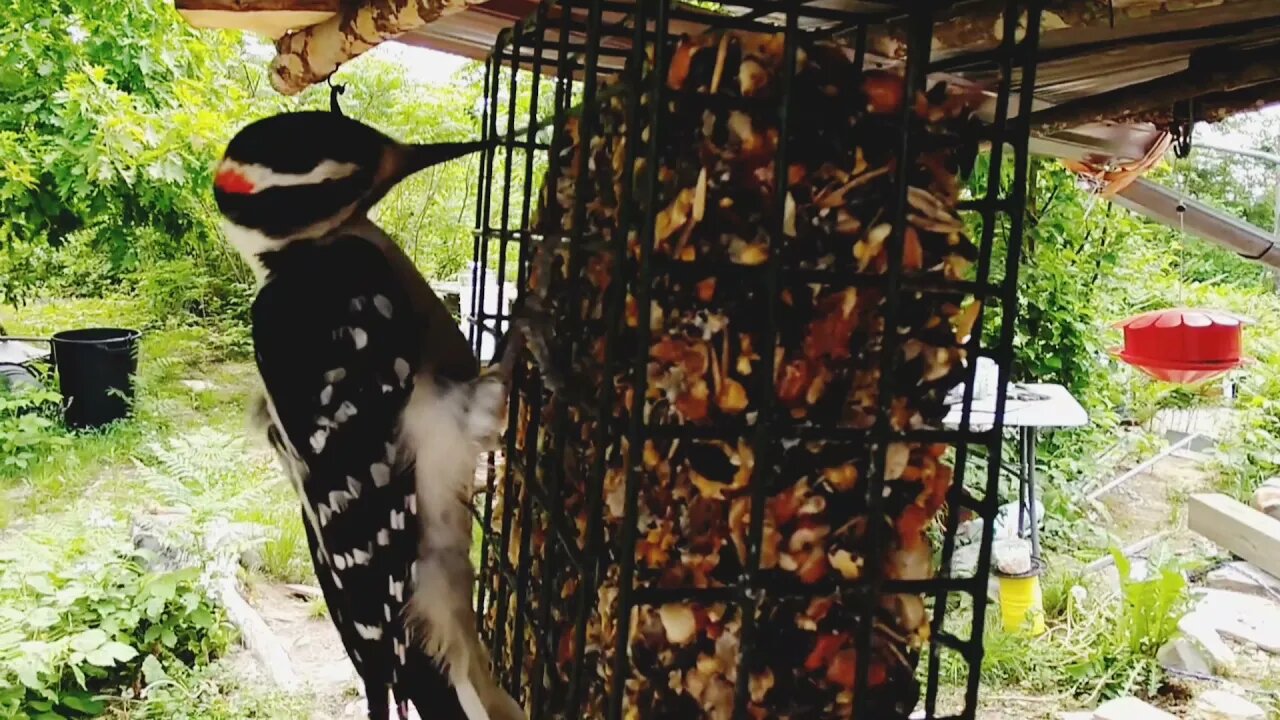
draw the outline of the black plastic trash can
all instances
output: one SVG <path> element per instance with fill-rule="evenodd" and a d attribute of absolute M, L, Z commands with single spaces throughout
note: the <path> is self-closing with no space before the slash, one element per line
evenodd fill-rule
<path fill-rule="evenodd" d="M 88 328 L 60 332 L 52 336 L 54 364 L 58 373 L 60 390 L 64 400 L 64 420 L 69 427 L 79 429 L 97 428 L 128 416 L 134 396 L 134 376 L 137 371 L 139 331 L 115 328 Z"/>

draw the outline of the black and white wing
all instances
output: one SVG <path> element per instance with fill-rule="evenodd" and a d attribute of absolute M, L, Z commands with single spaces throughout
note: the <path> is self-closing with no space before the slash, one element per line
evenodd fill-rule
<path fill-rule="evenodd" d="M 270 274 L 253 305 L 253 334 L 257 360 L 275 426 L 283 430 L 283 452 L 291 454 L 313 559 L 331 616 L 366 687 L 372 717 L 386 717 L 386 690 L 392 687 L 404 713 L 406 697 L 431 704 L 433 717 L 464 718 L 454 692 L 438 669 L 413 648 L 402 614 L 413 584 L 420 532 L 412 459 L 401 457 L 397 439 L 400 417 L 411 395 L 425 329 L 383 255 L 371 244 L 353 235 L 322 243 L 296 244 L 266 258 Z"/>

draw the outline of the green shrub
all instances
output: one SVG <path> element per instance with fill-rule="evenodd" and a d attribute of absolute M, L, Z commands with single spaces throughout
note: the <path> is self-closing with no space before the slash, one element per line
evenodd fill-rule
<path fill-rule="evenodd" d="M 124 541 L 110 542 L 79 537 L 71 546 L 82 545 L 87 552 L 59 554 L 67 548 L 43 546 L 38 553 L 8 551 L 0 556 L 0 717 L 49 720 L 100 715 L 110 698 L 142 687 L 173 669 L 205 664 L 225 649 L 230 635 L 219 611 L 198 583 L 199 569 L 154 574 L 144 570 L 143 559 Z M 49 538 L 49 542 L 59 543 L 67 538 Z"/>
<path fill-rule="evenodd" d="M 1158 650 L 1177 633 L 1177 625 L 1185 611 L 1188 599 L 1186 579 L 1178 569 L 1167 567 L 1153 570 L 1149 578 L 1139 581 L 1130 578 L 1130 562 L 1120 551 L 1112 549 L 1121 582 L 1120 604 L 1114 615 L 1113 626 L 1109 631 L 1098 634 L 1087 656 L 1067 667 L 1068 675 L 1076 681 L 1076 694 L 1088 702 L 1133 694 L 1150 697 L 1156 694 L 1165 681 L 1164 671 L 1156 657 Z"/>
<path fill-rule="evenodd" d="M 11 476 L 24 472 L 35 462 L 67 444 L 69 440 L 57 419 L 62 397 L 58 392 L 44 387 L 31 388 L 21 387 L 10 387 L 0 381 L 0 477 Z"/>

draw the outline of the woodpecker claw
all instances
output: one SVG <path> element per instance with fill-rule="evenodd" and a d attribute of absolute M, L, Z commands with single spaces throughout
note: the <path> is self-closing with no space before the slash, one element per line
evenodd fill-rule
<path fill-rule="evenodd" d="M 505 339 L 505 346 L 497 364 L 497 371 L 509 384 L 515 365 L 523 351 L 527 348 L 537 366 L 545 387 L 555 393 L 563 392 L 565 384 L 561 375 L 556 371 L 548 338 L 550 328 L 544 320 L 531 314 L 513 321 Z"/>

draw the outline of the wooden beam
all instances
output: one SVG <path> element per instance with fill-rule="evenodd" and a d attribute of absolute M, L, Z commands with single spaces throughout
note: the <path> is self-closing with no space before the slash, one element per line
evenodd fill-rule
<path fill-rule="evenodd" d="M 1041 43 L 1042 50 L 1072 44 L 1100 29 L 1106 29 L 1111 40 L 1183 26 L 1187 21 L 1180 16 L 1184 13 L 1194 14 L 1199 22 L 1222 22 L 1224 18 L 1247 17 L 1260 13 L 1271 14 L 1274 10 L 1269 0 L 1139 0 L 1132 2 L 1100 0 L 1047 0 L 1043 7 Z M 935 61 L 957 53 L 994 48 L 1003 36 L 1003 14 L 1008 0 L 975 0 L 971 2 L 957 2 L 938 15 L 934 29 L 933 54 Z M 867 36 L 872 50 L 895 59 L 906 59 L 906 22 L 894 21 L 874 29 Z M 1019 33 L 1025 30 L 1025 17 L 1018 24 Z"/>
<path fill-rule="evenodd" d="M 1273 575 L 1280 575 L 1280 522 L 1223 494 L 1193 494 L 1188 501 L 1188 525 L 1190 529 L 1229 551 Z"/>
<path fill-rule="evenodd" d="M 175 7 L 188 23 L 194 27 L 205 29 L 236 29 L 252 32 L 275 40 L 289 32 L 321 23 L 337 14 L 341 7 L 341 0 L 175 0 Z"/>
<path fill-rule="evenodd" d="M 1205 94 L 1195 98 L 1190 106 L 1196 122 L 1216 123 L 1239 113 L 1255 111 L 1280 102 L 1280 78 L 1275 81 L 1254 85 L 1238 90 Z M 1122 118 L 1125 123 L 1150 123 L 1166 129 L 1176 121 L 1187 117 L 1186 102 L 1181 102 L 1176 110 L 1172 107 L 1128 114 Z"/>
<path fill-rule="evenodd" d="M 1106 121 L 1122 122 L 1129 118 L 1156 112 L 1168 112 L 1176 103 L 1205 95 L 1246 91 L 1254 86 L 1274 83 L 1280 76 L 1280 54 L 1273 51 L 1250 59 L 1241 58 L 1238 63 L 1215 62 L 1211 68 L 1198 69 L 1194 67 L 1179 73 L 1082 98 L 1033 113 L 1030 118 L 1033 129 L 1041 133 L 1049 133 L 1077 126 Z"/>

